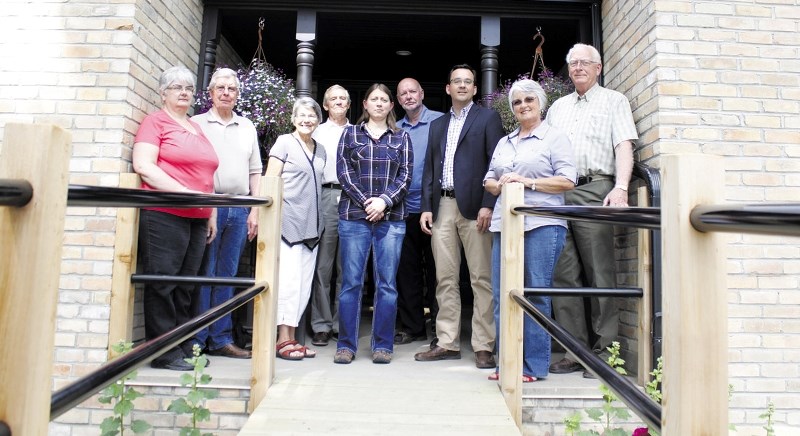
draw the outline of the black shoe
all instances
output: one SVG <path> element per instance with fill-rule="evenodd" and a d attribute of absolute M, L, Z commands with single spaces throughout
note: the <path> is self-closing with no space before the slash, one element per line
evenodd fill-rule
<path fill-rule="evenodd" d="M 583 366 L 579 363 L 567 358 L 563 358 L 549 366 L 549 373 L 560 374 L 565 374 L 574 372 L 584 370 Z"/>
<path fill-rule="evenodd" d="M 417 341 L 423 341 L 427 340 L 427 334 L 413 335 L 403 330 L 399 330 L 394 337 L 394 344 L 398 345 L 407 344 Z"/>
<path fill-rule="evenodd" d="M 327 346 L 329 342 L 331 337 L 330 332 L 318 332 L 313 335 L 312 340 L 312 344 L 315 346 Z"/>
<path fill-rule="evenodd" d="M 431 350 L 435 348 L 437 346 L 438 342 L 438 338 L 436 337 L 434 337 L 430 344 L 430 348 Z"/>
<path fill-rule="evenodd" d="M 159 369 L 165 369 L 177 371 L 193 371 L 195 367 L 185 361 L 183 357 L 178 357 L 171 361 L 161 361 L 157 359 L 151 362 L 151 367 Z"/>
<path fill-rule="evenodd" d="M 595 375 L 587 370 L 584 370 L 583 374 L 583 378 L 590 379 L 596 379 Z"/>

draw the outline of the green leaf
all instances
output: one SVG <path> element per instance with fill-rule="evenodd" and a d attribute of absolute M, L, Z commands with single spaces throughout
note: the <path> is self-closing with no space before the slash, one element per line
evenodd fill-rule
<path fill-rule="evenodd" d="M 195 416 L 198 422 L 199 421 L 209 421 L 211 417 L 211 412 L 209 409 L 205 408 L 201 408 L 197 410 L 196 409 Z"/>
<path fill-rule="evenodd" d="M 110 404 L 113 398 L 114 397 L 108 396 L 102 396 L 98 398 L 98 402 L 99 402 L 102 404 Z"/>
<path fill-rule="evenodd" d="M 126 416 L 133 410 L 133 402 L 126 400 L 120 400 L 114 407 L 114 412 L 119 415 Z"/>
<path fill-rule="evenodd" d="M 631 416 L 628 409 L 626 408 L 616 408 L 614 413 L 616 417 L 622 420 L 628 419 Z"/>
<path fill-rule="evenodd" d="M 600 421 L 602 417 L 604 414 L 602 410 L 594 408 L 584 410 L 589 418 L 595 421 Z"/>
<path fill-rule="evenodd" d="M 212 378 L 211 376 L 207 374 L 203 374 L 200 378 L 199 380 L 199 384 L 207 384 L 211 382 Z"/>
<path fill-rule="evenodd" d="M 213 399 L 218 397 L 219 396 L 219 392 L 218 390 L 205 389 L 200 391 L 203 392 L 205 398 L 208 399 Z"/>
<path fill-rule="evenodd" d="M 173 401 L 169 404 L 168 410 L 173 412 L 179 414 L 191 413 L 192 409 L 190 405 L 189 405 L 184 398 L 178 398 Z"/>
<path fill-rule="evenodd" d="M 152 427 L 149 423 L 143 420 L 133 420 L 131 423 L 130 427 L 133 432 L 137 434 L 146 432 L 147 431 Z"/>
<path fill-rule="evenodd" d="M 190 391 L 186 396 L 186 401 L 194 405 L 199 405 L 203 401 L 205 397 L 201 391 Z"/>
<path fill-rule="evenodd" d="M 606 434 L 609 436 L 629 436 L 628 432 L 621 428 L 616 428 L 609 430 Z"/>
<path fill-rule="evenodd" d="M 115 435 L 119 433 L 120 425 L 121 421 L 119 417 L 111 416 L 106 418 L 101 422 L 100 427 L 101 433 L 103 436 L 107 435 L 111 436 Z"/>
<path fill-rule="evenodd" d="M 191 385 L 194 381 L 193 375 L 188 373 L 185 373 L 181 375 L 180 380 L 181 386 L 186 386 Z"/>
<path fill-rule="evenodd" d="M 143 396 L 143 394 L 139 392 L 132 388 L 129 388 L 127 392 L 126 396 L 128 400 L 132 401 Z"/>

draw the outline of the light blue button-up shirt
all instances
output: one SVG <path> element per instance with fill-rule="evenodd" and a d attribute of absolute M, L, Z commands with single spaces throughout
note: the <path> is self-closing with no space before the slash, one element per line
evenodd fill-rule
<path fill-rule="evenodd" d="M 444 114 L 441 112 L 430 110 L 423 105 L 420 117 L 416 124 L 411 124 L 406 116 L 398 122 L 398 126 L 408 132 L 411 140 L 414 153 L 414 169 L 408 193 L 406 196 L 406 205 L 409 213 L 420 213 L 421 205 L 421 187 L 423 170 L 427 147 L 429 128 L 431 122 Z"/>

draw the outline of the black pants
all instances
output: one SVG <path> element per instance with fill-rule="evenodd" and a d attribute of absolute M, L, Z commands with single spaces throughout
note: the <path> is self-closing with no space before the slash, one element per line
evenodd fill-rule
<path fill-rule="evenodd" d="M 197 276 L 205 249 L 208 219 L 186 218 L 158 211 L 142 210 L 140 214 L 139 237 L 139 259 L 143 274 Z M 151 340 L 192 318 L 192 301 L 195 285 L 155 284 L 147 284 L 144 288 L 143 303 L 146 339 Z M 158 360 L 169 361 L 182 357 L 190 357 L 192 340 L 188 339 L 179 348 L 175 348 L 162 355 Z"/>
<path fill-rule="evenodd" d="M 437 310 L 435 297 L 436 283 L 435 265 L 431 249 L 431 237 L 422 231 L 419 224 L 420 213 L 410 214 L 406 219 L 406 232 L 403 242 L 397 276 L 398 302 L 397 327 L 406 331 L 414 336 L 420 336 L 426 333 L 425 327 L 424 308 L 426 304 L 431 310 L 433 325 L 435 325 L 435 314 Z"/>

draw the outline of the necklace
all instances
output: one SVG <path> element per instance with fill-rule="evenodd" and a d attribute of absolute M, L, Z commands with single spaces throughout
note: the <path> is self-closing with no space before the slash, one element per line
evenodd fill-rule
<path fill-rule="evenodd" d="M 365 124 L 366 128 L 370 136 L 371 136 L 375 139 L 376 139 L 380 138 L 385 131 L 386 130 L 379 130 L 377 134 L 369 124 Z"/>

